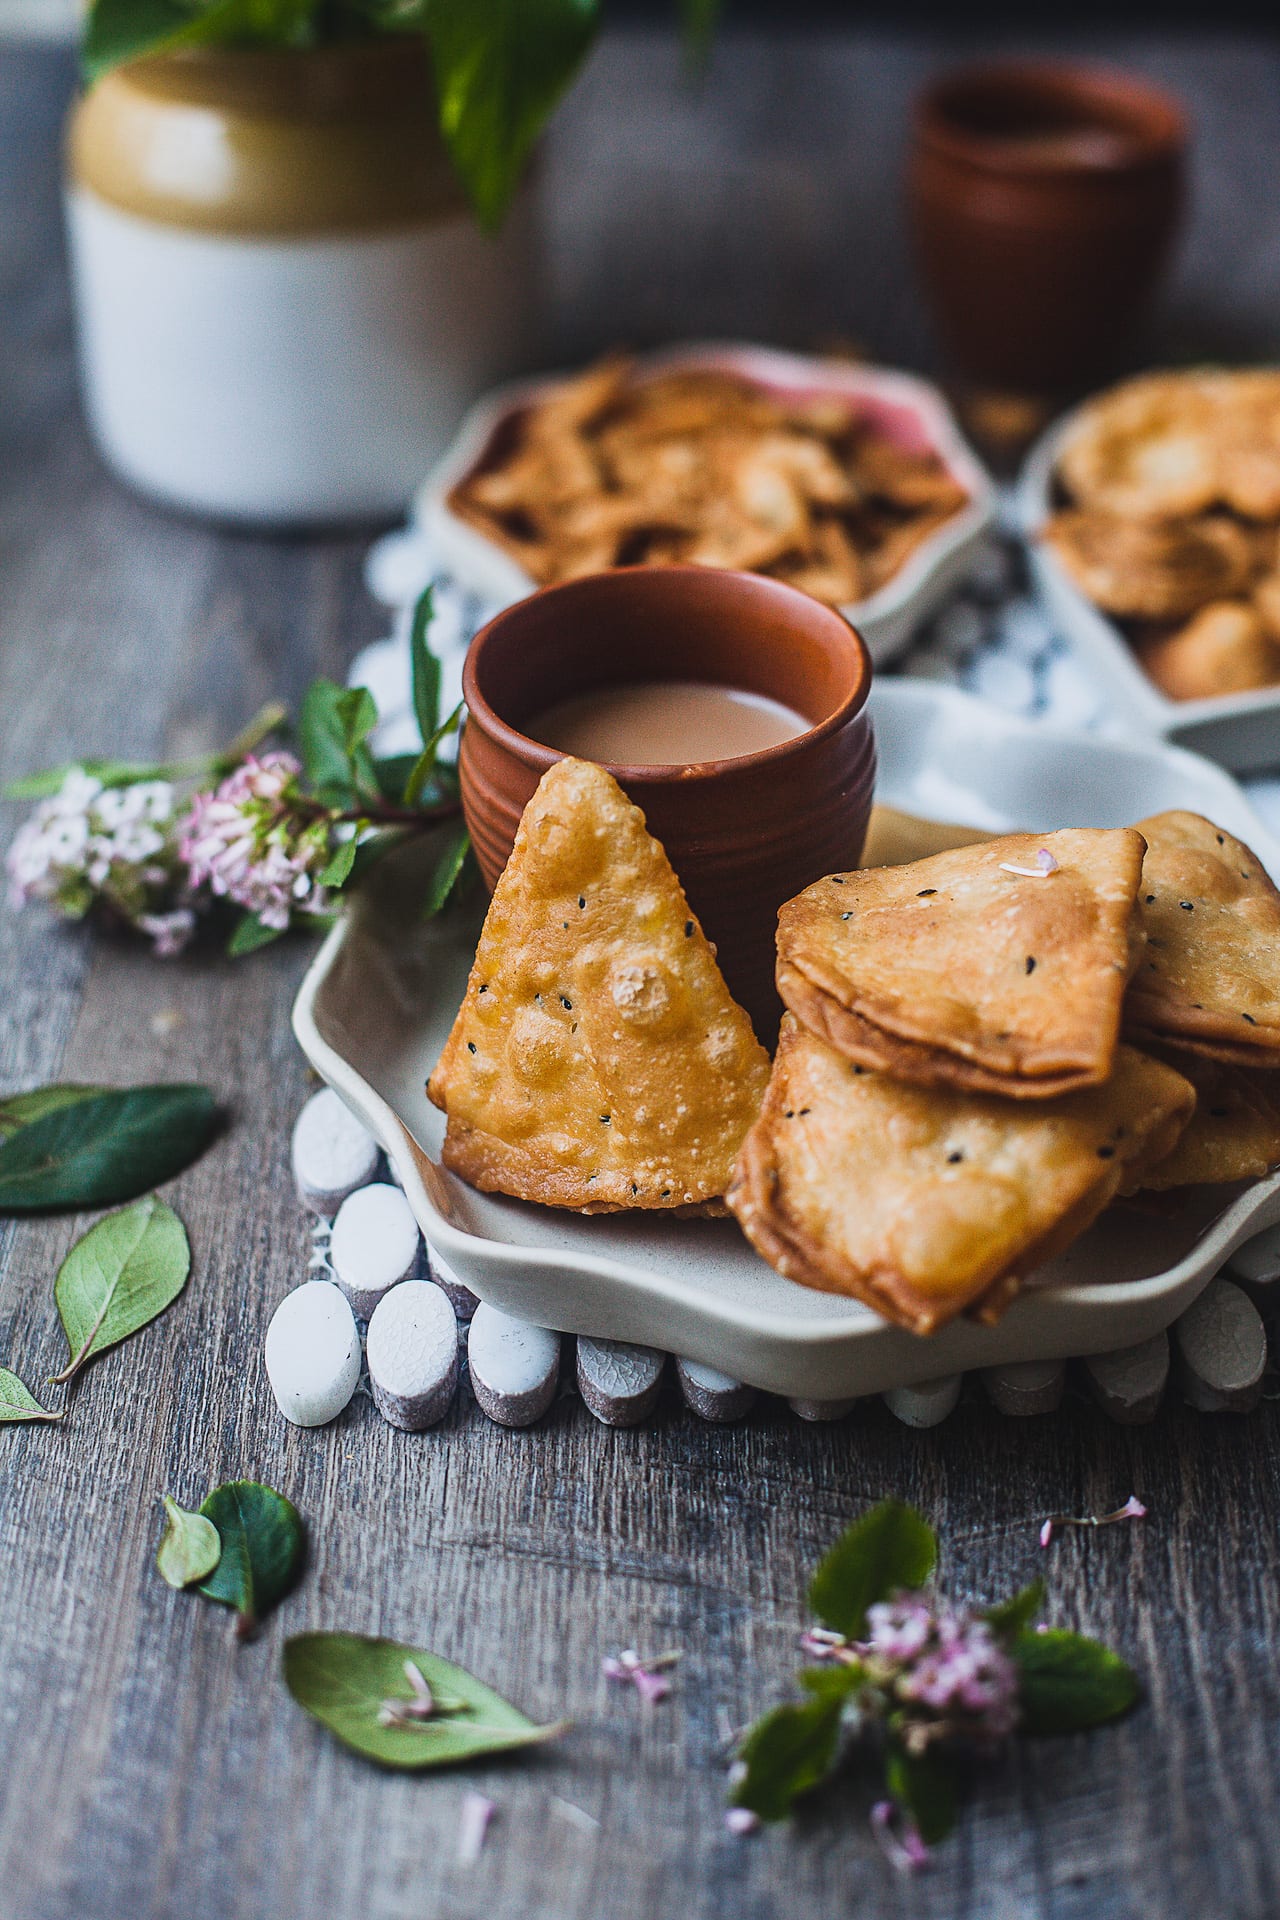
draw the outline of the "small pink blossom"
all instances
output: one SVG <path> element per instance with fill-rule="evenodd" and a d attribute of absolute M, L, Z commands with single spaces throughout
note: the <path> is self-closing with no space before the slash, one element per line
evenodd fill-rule
<path fill-rule="evenodd" d="M 878 1845 L 899 1872 L 912 1873 L 922 1870 L 930 1863 L 931 1855 L 913 1822 L 900 1818 L 898 1809 L 892 1800 L 884 1799 L 873 1805 L 870 1816 L 871 1829 Z M 900 1824 L 901 1832 L 895 1830 Z"/>
<path fill-rule="evenodd" d="M 670 1651 L 643 1659 L 634 1649 L 626 1649 L 616 1656 L 606 1656 L 601 1663 L 602 1674 L 608 1679 L 633 1685 L 646 1704 L 653 1704 L 667 1697 L 672 1689 L 665 1671 L 677 1664 L 681 1656 L 679 1651 Z"/>
<path fill-rule="evenodd" d="M 1027 866 L 1011 862 L 998 862 L 998 869 L 1017 876 L 1042 879 L 1059 870 L 1059 864 L 1053 854 L 1046 848 L 1042 848 L 1036 853 L 1034 866 Z"/>
<path fill-rule="evenodd" d="M 179 853 L 188 866 L 192 887 L 208 886 L 215 896 L 225 897 L 258 916 L 264 926 L 281 932 L 288 927 L 293 912 L 323 912 L 326 902 L 318 877 L 329 859 L 328 822 L 322 819 L 307 820 L 300 809 L 297 782 L 302 767 L 293 755 L 278 750 L 262 756 L 249 755 L 214 791 L 195 794 L 182 827 Z"/>
<path fill-rule="evenodd" d="M 152 939 L 154 955 L 161 958 L 175 957 L 184 950 L 195 930 L 196 916 L 192 910 L 184 908 L 158 914 L 141 914 L 136 921 L 138 928 Z"/>
<path fill-rule="evenodd" d="M 473 1789 L 468 1789 L 463 1798 L 459 1824 L 457 1857 L 459 1864 L 470 1866 L 477 1862 L 483 1849 L 489 1825 L 496 1811 L 495 1802 Z"/>
<path fill-rule="evenodd" d="M 732 1806 L 725 1811 L 725 1825 L 730 1834 L 740 1837 L 750 1834 L 758 1830 L 761 1824 L 758 1814 L 746 1807 Z"/>
<path fill-rule="evenodd" d="M 1132 1518 L 1146 1518 L 1148 1510 L 1136 1496 L 1131 1495 L 1125 1503 L 1117 1509 L 1101 1515 L 1085 1515 L 1055 1514 L 1046 1519 L 1039 1532 L 1039 1543 L 1042 1549 L 1049 1546 L 1056 1530 L 1065 1527 L 1098 1527 L 1110 1525 Z"/>

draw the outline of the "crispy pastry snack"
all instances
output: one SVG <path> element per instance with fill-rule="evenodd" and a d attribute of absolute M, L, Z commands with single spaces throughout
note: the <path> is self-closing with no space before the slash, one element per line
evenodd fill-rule
<path fill-rule="evenodd" d="M 1170 811 L 1138 823 L 1138 832 L 1147 840 L 1139 907 L 1147 945 L 1125 1003 L 1125 1026 L 1139 1040 L 1145 1035 L 1221 1060 L 1265 1068 L 1280 1067 L 1280 894 L 1252 849 L 1203 817 L 1190 812 Z"/>
<path fill-rule="evenodd" d="M 918 1334 L 929 1334 L 966 1309 L 987 1321 L 998 1318 L 1028 1274 L 1071 1242 L 1145 1165 L 1171 1151 L 1194 1106 L 1194 1089 L 1172 1069 L 1123 1046 L 1107 1083 L 1037 1104 L 918 1087 L 857 1067 L 787 1014 L 763 1111 L 746 1139 L 728 1199 L 755 1249 L 784 1276 L 815 1288 L 857 1297 L 887 1318 Z"/>
<path fill-rule="evenodd" d="M 547 771 L 523 816 L 510 860 L 495 889 L 460 1011 L 427 1091 L 448 1116 L 443 1162 L 481 1190 L 590 1213 L 629 1209 L 706 1209 L 725 1192 L 738 1149 L 760 1106 L 770 1067 L 745 1012 L 734 1002 L 663 850 L 611 776 L 595 764 L 567 758 Z"/>
<path fill-rule="evenodd" d="M 1013 835 L 939 854 L 907 865 L 828 876 L 784 905 L 778 919 L 778 992 L 792 1012 L 848 1059 L 918 1084 L 1041 1099 L 1104 1080 L 1113 1066 L 1124 988 L 1133 964 L 1131 938 L 1144 841 L 1133 830 L 1065 830 L 1040 837 Z M 1058 863 L 1046 875 L 1036 872 L 1042 850 Z"/>
<path fill-rule="evenodd" d="M 1180 1050 L 1161 1048 L 1160 1057 L 1195 1087 L 1197 1105 L 1188 1125 L 1169 1154 L 1140 1173 L 1142 1190 L 1163 1192 L 1188 1186 L 1260 1179 L 1280 1162 L 1280 1074 L 1234 1066 Z"/>

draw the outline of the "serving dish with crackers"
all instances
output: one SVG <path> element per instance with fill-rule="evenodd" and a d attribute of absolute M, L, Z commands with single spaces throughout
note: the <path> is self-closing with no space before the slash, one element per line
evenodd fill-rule
<path fill-rule="evenodd" d="M 1056 623 L 1075 644 L 1124 723 L 1190 746 L 1241 772 L 1273 765 L 1280 750 L 1280 371 L 1195 369 L 1144 375 L 1097 396 L 1053 426 L 1030 453 L 1020 484 L 1018 513 L 1029 542 L 1032 570 Z"/>
<path fill-rule="evenodd" d="M 295 1007 L 295 1030 L 309 1058 L 383 1142 L 432 1246 L 479 1296 L 538 1324 L 674 1350 L 787 1396 L 838 1400 L 980 1366 L 1101 1351 L 1141 1341 L 1176 1318 L 1239 1242 L 1280 1221 L 1280 1123 L 1268 1092 L 1280 1038 L 1271 997 L 1280 901 L 1266 874 L 1280 854 L 1228 775 L 1163 743 L 1124 744 L 1029 725 L 933 685 L 884 683 L 871 695 L 881 768 L 865 863 L 811 882 L 780 916 L 779 979 L 788 1008 L 774 1064 L 735 1003 L 665 854 L 605 768 L 565 758 L 542 778 L 490 906 L 423 923 L 416 904 L 431 848 L 406 849 L 378 867 L 310 970 Z"/>
<path fill-rule="evenodd" d="M 708 342 L 638 357 L 612 356 L 584 373 L 511 384 L 478 403 L 421 489 L 414 510 L 440 566 L 491 606 L 505 607 L 542 585 L 618 564 L 691 563 L 760 571 L 801 587 L 847 614 L 878 663 L 893 658 L 964 578 L 994 517 L 994 488 L 938 390 L 908 374 L 852 362 L 810 358 L 742 344 Z"/>

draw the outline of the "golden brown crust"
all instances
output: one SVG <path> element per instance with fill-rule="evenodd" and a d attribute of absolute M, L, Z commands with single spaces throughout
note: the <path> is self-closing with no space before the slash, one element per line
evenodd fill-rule
<path fill-rule="evenodd" d="M 1159 1057 L 1191 1083 L 1196 1091 L 1196 1106 L 1190 1122 L 1168 1155 L 1136 1173 L 1134 1187 L 1144 1192 L 1168 1192 L 1194 1185 L 1231 1183 L 1262 1178 L 1280 1162 L 1280 1074 L 1232 1066 L 1174 1048 L 1159 1048 Z"/>
<path fill-rule="evenodd" d="M 1036 1105 L 913 1086 L 851 1065 L 787 1014 L 764 1107 L 744 1146 L 727 1200 L 754 1247 L 784 1276 L 819 1289 L 857 1297 L 902 1327 L 927 1335 L 964 1310 L 998 1317 L 1028 1273 L 1075 1238 L 1109 1202 L 1129 1172 L 1170 1151 L 1194 1108 L 1194 1090 L 1175 1071 L 1128 1048 L 1119 1049 L 1113 1076 L 1103 1085 Z"/>
<path fill-rule="evenodd" d="M 1255 689 L 1280 682 L 1280 648 L 1256 607 L 1242 600 L 1222 600 L 1205 605 L 1183 626 L 1169 633 L 1157 633 L 1138 640 L 1135 649 L 1139 664 L 1160 689 L 1175 700 L 1194 700 Z"/>
<path fill-rule="evenodd" d="M 1146 1035 L 1225 1062 L 1263 1067 L 1280 1066 L 1280 894 L 1252 849 L 1201 815 L 1172 810 L 1141 822 L 1138 829 L 1148 843 L 1138 904 L 1148 944 L 1125 1001 L 1125 1029 L 1135 1037 Z"/>
<path fill-rule="evenodd" d="M 1117 616 L 1156 621 L 1186 618 L 1209 601 L 1227 599 L 1248 590 L 1255 564 L 1250 541 L 1236 524 L 1223 515 L 1205 515 L 1197 519 L 1173 522 L 1137 520 L 1088 509 L 1070 509 L 1048 520 L 1041 535 L 1079 588 L 1096 605 Z"/>
<path fill-rule="evenodd" d="M 704 1208 L 724 1194 L 738 1148 L 762 1098 L 770 1066 L 744 1011 L 734 1002 L 664 852 L 609 774 L 590 762 L 568 759 L 550 769 L 524 813 L 511 858 L 500 878 L 481 934 L 464 1001 L 427 1091 L 448 1116 L 444 1163 L 476 1187 L 539 1203 L 585 1211 Z"/>
<path fill-rule="evenodd" d="M 1117 1043 L 1124 986 L 1137 957 L 1130 938 L 1144 842 L 1133 830 L 1068 829 L 1044 836 L 1010 835 L 892 868 L 830 876 L 805 890 L 780 911 L 778 985 L 783 1001 L 848 1057 L 922 1084 L 1005 1092 L 1019 1098 L 1044 1098 L 1107 1078 Z M 1033 872 L 1043 850 L 1059 863 L 1045 878 Z"/>

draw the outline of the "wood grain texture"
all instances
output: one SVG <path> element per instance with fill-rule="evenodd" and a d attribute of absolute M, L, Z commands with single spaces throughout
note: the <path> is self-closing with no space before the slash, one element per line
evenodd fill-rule
<path fill-rule="evenodd" d="M 205 1076 L 231 1108 L 234 1125 L 168 1193 L 188 1221 L 196 1265 L 189 1291 L 161 1322 L 90 1368 L 66 1426 L 0 1434 L 0 1911 L 6 1920 L 473 1920 L 833 1920 L 851 1913 L 922 1920 L 1251 1920 L 1280 1910 L 1275 1800 L 1280 1772 L 1280 1560 L 1273 1517 L 1280 1488 L 1280 1420 L 1271 1404 L 1243 1421 L 1203 1419 L 1170 1398 L 1152 1427 L 1120 1430 L 1075 1393 L 1049 1418 L 1010 1423 L 972 1393 L 935 1432 L 910 1432 L 874 1401 L 837 1423 L 805 1424 L 775 1401 L 732 1429 L 694 1419 L 668 1384 L 653 1426 L 606 1430 L 568 1393 L 532 1431 L 499 1430 L 463 1395 L 442 1427 L 416 1436 L 390 1430 L 362 1394 L 330 1430 L 293 1431 L 275 1414 L 261 1355 L 271 1308 L 305 1272 L 312 1239 L 288 1172 L 289 1130 L 308 1087 L 286 1020 L 306 950 L 291 943 L 239 964 L 206 953 L 163 967 L 130 947 L 0 911 L 0 1081 Z M 64 55 L 0 50 L 0 776 L 77 751 L 177 750 L 227 734 L 268 694 L 294 699 L 315 670 L 336 671 L 380 626 L 360 587 L 360 542 L 234 538 L 154 512 L 110 483 L 89 451 L 77 416 L 57 212 L 56 141 L 72 73 Z M 974 43 L 830 31 L 793 40 L 731 35 L 699 100 L 679 92 L 672 44 L 638 34 L 610 39 L 563 116 L 544 171 L 557 354 L 690 331 L 754 333 L 803 345 L 839 331 L 899 360 L 928 365 L 929 347 L 895 213 L 904 101 L 926 73 Z M 948 1589 L 984 1600 L 1043 1570 L 1054 1620 L 1100 1633 L 1130 1655 L 1148 1681 L 1147 1703 L 1118 1730 L 1027 1747 L 976 1775 L 972 1809 L 927 1878 L 899 1883 L 867 1839 L 865 1787 L 831 1796 L 790 1829 L 735 1841 L 723 1829 L 722 1737 L 779 1695 L 795 1665 L 807 1569 L 847 1520 L 885 1493 L 914 1500 L 940 1528 Z M 1280 204 L 1269 187 L 1280 128 L 1280 57 L 1271 42 L 1107 39 L 1084 49 L 1147 68 L 1191 97 L 1200 135 L 1195 221 L 1161 329 L 1168 346 L 1271 344 L 1280 297 Z M 386 1632 L 473 1666 L 535 1716 L 572 1715 L 575 1731 L 547 1752 L 434 1780 L 383 1776 L 340 1749 L 293 1707 L 277 1678 L 282 1637 L 316 1627 Z M 234 1646 L 224 1614 L 167 1590 L 152 1568 L 164 1491 L 193 1506 L 218 1479 L 260 1475 L 293 1497 L 311 1524 L 310 1572 L 257 1644 Z M 80 1222 L 0 1224 L 0 1358 L 38 1388 L 60 1355 L 51 1279 Z M 602 1653 L 683 1647 L 673 1698 L 652 1710 L 599 1675 Z M 1046 1513 L 1111 1509 L 1133 1491 L 1150 1507 L 1147 1521 L 1035 1544 Z M 455 1864 L 459 1811 L 468 1781 L 501 1809 L 478 1865 Z M 598 1832 L 549 1815 L 556 1795 L 599 1820 Z"/>

